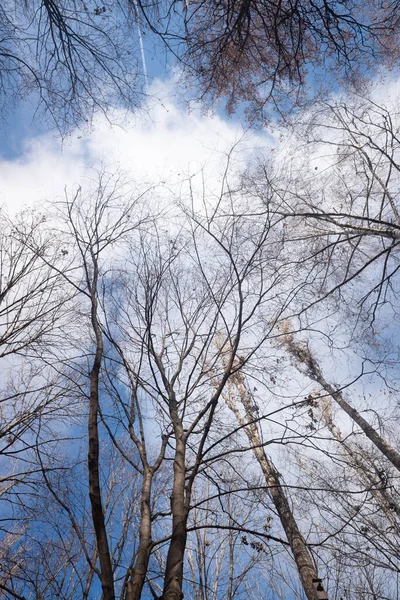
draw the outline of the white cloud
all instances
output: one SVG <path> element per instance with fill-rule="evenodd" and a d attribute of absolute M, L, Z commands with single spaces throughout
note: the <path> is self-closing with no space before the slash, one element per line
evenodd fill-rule
<path fill-rule="evenodd" d="M 149 101 L 147 108 L 138 115 L 116 112 L 113 122 L 123 123 L 123 127 L 116 125 L 111 126 L 104 116 L 97 116 L 91 133 L 73 132 L 63 143 L 51 133 L 27 140 L 23 153 L 16 160 L 0 161 L 0 203 L 4 203 L 13 211 L 26 205 L 39 204 L 45 200 L 62 196 L 65 185 L 73 187 L 89 176 L 91 167 L 99 168 L 104 165 L 111 169 L 120 168 L 130 177 L 141 183 L 161 184 L 177 193 L 182 182 L 204 169 L 209 187 L 217 190 L 226 164 L 226 155 L 235 143 L 239 143 L 241 156 L 236 152 L 233 160 L 245 163 L 252 152 L 268 147 L 272 137 L 265 133 L 245 133 L 242 127 L 233 121 L 224 120 L 218 116 L 202 115 L 197 106 L 190 112 L 172 100 L 169 88 L 165 86 L 163 101 Z M 201 176 L 196 178 L 201 184 Z"/>

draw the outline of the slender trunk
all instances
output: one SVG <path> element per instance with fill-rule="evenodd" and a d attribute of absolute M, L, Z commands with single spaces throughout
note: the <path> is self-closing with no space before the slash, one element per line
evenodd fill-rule
<path fill-rule="evenodd" d="M 301 582 L 303 588 L 308 600 L 327 599 L 328 597 L 324 589 L 308 547 L 298 527 L 285 493 L 280 483 L 279 476 L 272 462 L 266 458 L 264 453 L 264 461 L 259 460 L 261 468 L 262 468 L 271 497 L 284 529 L 294 557 Z"/>
<path fill-rule="evenodd" d="M 185 463 L 186 443 L 183 430 L 179 417 L 175 408 L 171 409 L 171 416 L 174 426 L 176 441 L 176 445 L 174 463 L 174 476 L 173 489 L 171 499 L 172 521 L 172 536 L 168 552 L 163 593 L 162 600 L 182 600 L 183 596 L 182 590 L 184 557 L 187 537 L 188 498 L 186 498 L 185 481 L 186 468 Z"/>
<path fill-rule="evenodd" d="M 396 468 L 400 471 L 400 453 L 395 450 L 386 440 L 384 440 L 374 428 L 344 399 L 341 393 L 337 391 L 321 376 L 319 380 L 320 385 L 330 394 L 337 403 L 364 432 L 366 435 L 373 443 Z"/>
<path fill-rule="evenodd" d="M 95 572 L 94 568 L 91 565 L 90 568 L 82 598 L 82 600 L 87 600 L 89 597 L 90 592 Z M 95 549 L 94 555 L 91 561 L 93 565 L 97 562 L 97 549 Z"/>
<path fill-rule="evenodd" d="M 243 375 L 238 372 L 234 376 L 230 385 L 230 395 L 225 397 L 225 401 L 236 417 L 240 425 L 244 425 L 244 430 L 253 449 L 254 454 L 261 467 L 266 482 L 267 488 L 278 514 L 291 548 L 300 578 L 301 583 L 308 600 L 327 600 L 328 597 L 323 587 L 313 560 L 307 545 L 298 527 L 284 490 L 280 482 L 279 475 L 271 460 L 265 453 L 257 424 L 254 422 L 255 408 L 254 402 L 247 390 Z M 245 410 L 246 422 L 241 416 L 234 399 L 233 383 L 238 390 L 241 402 Z"/>
<path fill-rule="evenodd" d="M 98 423 L 99 401 L 99 379 L 103 350 L 103 339 L 97 315 L 97 301 L 96 294 L 98 270 L 96 263 L 94 267 L 95 271 L 91 288 L 91 320 L 96 339 L 96 352 L 90 376 L 90 402 L 88 426 L 89 443 L 88 454 L 89 488 L 89 495 L 96 541 L 100 564 L 103 600 L 115 600 L 113 574 L 102 502 L 99 472 L 99 440 Z"/>
<path fill-rule="evenodd" d="M 139 546 L 134 567 L 133 567 L 130 579 L 127 584 L 126 600 L 140 600 L 147 572 L 152 543 L 151 534 L 151 509 L 150 505 L 151 495 L 151 490 L 153 471 L 147 466 L 144 471 L 141 496 L 141 518 L 139 534 Z"/>
<path fill-rule="evenodd" d="M 325 379 L 317 362 L 312 355 L 309 349 L 299 345 L 292 339 L 287 344 L 290 351 L 307 369 L 307 375 L 321 386 L 336 402 L 357 425 L 363 430 L 365 434 L 370 440 L 394 466 L 394 467 L 400 471 L 400 453 L 395 450 L 387 441 L 383 439 L 375 429 L 360 415 L 358 411 L 354 408 L 346 401 L 341 393 L 333 388 Z"/>
<path fill-rule="evenodd" d="M 235 573 L 234 550 L 234 542 L 233 538 L 232 531 L 228 531 L 229 555 L 229 575 L 227 595 L 227 600 L 233 600 L 234 596 L 233 587 L 234 589 Z M 228 523 L 231 524 L 231 518 Z M 230 507 L 227 509 L 230 510 Z"/>
<path fill-rule="evenodd" d="M 383 485 L 382 481 L 377 472 L 375 477 L 366 469 L 366 463 L 360 459 L 357 451 L 348 443 L 342 440 L 340 432 L 334 423 L 329 406 L 325 406 L 320 412 L 324 423 L 336 440 L 341 443 L 341 447 L 348 458 L 350 466 L 352 466 L 358 474 L 370 487 L 370 492 L 384 511 L 388 519 L 394 527 L 398 530 L 398 523 L 393 514 L 394 512 L 400 517 L 400 507 L 397 502 Z"/>
<path fill-rule="evenodd" d="M 205 567 L 205 545 L 204 547 L 200 531 L 196 531 L 197 545 L 197 559 L 198 571 L 197 575 L 199 583 L 198 585 L 198 589 L 199 590 L 195 589 L 196 600 L 207 600 L 206 597 L 205 591 L 207 588 L 207 570 L 203 567 Z M 196 574 L 194 573 L 193 581 L 196 581 Z M 204 576 L 204 583 L 203 580 L 203 574 Z"/>

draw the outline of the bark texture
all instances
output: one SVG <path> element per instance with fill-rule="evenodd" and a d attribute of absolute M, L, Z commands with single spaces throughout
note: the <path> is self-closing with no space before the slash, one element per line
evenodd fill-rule
<path fill-rule="evenodd" d="M 149 559 L 152 545 L 151 532 L 151 509 L 150 505 L 152 474 L 149 468 L 144 474 L 141 496 L 141 520 L 139 532 L 139 544 L 135 564 L 132 570 L 130 579 L 127 586 L 126 600 L 139 600 L 141 596 L 147 572 Z"/>

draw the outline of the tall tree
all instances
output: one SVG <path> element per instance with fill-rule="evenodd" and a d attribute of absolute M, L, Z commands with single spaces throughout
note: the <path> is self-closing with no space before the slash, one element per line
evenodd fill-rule
<path fill-rule="evenodd" d="M 310 551 L 304 538 L 301 533 L 280 478 L 281 477 L 272 460 L 266 453 L 260 429 L 257 406 L 249 390 L 243 372 L 237 371 L 231 378 L 228 385 L 228 392 L 223 395 L 226 404 L 234 414 L 239 424 L 243 429 L 249 441 L 250 446 L 259 464 L 265 479 L 266 489 L 271 497 L 290 545 L 302 585 L 308 600 L 325 600 L 329 597 L 326 594 Z M 229 345 L 225 345 L 222 349 L 222 360 L 226 361 L 230 351 Z M 240 410 L 238 402 L 243 406 L 243 416 Z"/>
<path fill-rule="evenodd" d="M 99 303 L 100 270 L 102 257 L 130 234 L 144 225 L 147 220 L 136 198 L 126 199 L 120 209 L 114 213 L 122 185 L 118 179 L 112 179 L 103 173 L 92 196 L 87 199 L 83 198 L 81 189 L 70 199 L 66 196 L 65 207 L 65 220 L 70 232 L 71 241 L 75 246 L 77 259 L 83 278 L 79 284 L 67 277 L 66 282 L 79 291 L 90 304 L 90 324 L 93 336 L 94 349 L 92 363 L 89 374 L 88 459 L 89 494 L 98 555 L 100 564 L 100 576 L 104 600 L 113 600 L 115 596 L 113 567 L 105 516 L 100 476 L 100 453 L 99 416 L 101 408 L 100 394 L 101 376 L 104 360 L 104 336 L 101 323 Z"/>

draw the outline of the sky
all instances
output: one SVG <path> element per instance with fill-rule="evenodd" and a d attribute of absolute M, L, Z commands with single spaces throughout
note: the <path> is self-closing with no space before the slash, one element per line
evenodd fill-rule
<path fill-rule="evenodd" d="M 63 198 L 66 189 L 69 194 L 79 185 L 91 186 L 96 177 L 96 172 L 104 168 L 112 172 L 119 170 L 140 189 L 155 186 L 157 195 L 165 202 L 188 197 L 188 177 L 197 194 L 199 205 L 202 200 L 204 181 L 207 196 L 219 193 L 228 153 L 235 147 L 231 159 L 240 170 L 244 169 L 254 155 L 278 157 L 284 164 L 295 156 L 295 137 L 287 143 L 280 141 L 278 128 L 272 133 L 267 129 L 255 131 L 246 130 L 238 120 L 226 118 L 217 114 L 205 114 L 198 105 L 192 104 L 189 111 L 187 105 L 179 102 L 177 95 L 176 74 L 166 79 L 154 79 L 150 85 L 147 104 L 137 114 L 116 109 L 111 117 L 112 124 L 102 115 L 95 115 L 90 132 L 77 128 L 62 140 L 55 131 L 41 132 L 28 126 L 28 118 L 19 118 L 24 112 L 24 105 L 19 106 L 3 133 L 0 160 L 0 205 L 5 205 L 12 214 L 28 206 L 35 206 L 40 210 L 47 210 L 47 202 Z M 375 83 L 374 100 L 379 103 L 394 104 L 400 88 L 396 80 Z M 310 157 L 311 177 L 316 177 L 332 164 L 333 153 L 330 147 L 327 152 Z M 4 142 L 14 135 L 13 151 L 6 152 Z M 19 124 L 13 133 L 14 123 Z"/>
<path fill-rule="evenodd" d="M 0 203 L 5 204 L 13 211 L 62 196 L 65 186 L 72 188 L 90 176 L 92 169 L 120 169 L 127 177 L 145 185 L 157 185 L 164 188 L 164 192 L 180 193 L 182 182 L 191 176 L 200 181 L 201 171 L 205 169 L 209 185 L 218 187 L 226 162 L 228 152 L 236 145 L 235 158 L 243 167 L 253 153 L 268 153 L 276 144 L 274 137 L 266 131 L 248 132 L 236 121 L 225 119 L 218 115 L 204 114 L 198 106 L 192 106 L 190 112 L 185 105 L 180 106 L 174 97 L 174 79 L 163 81 L 156 80 L 149 90 L 149 101 L 138 114 L 122 111 L 114 111 L 111 125 L 102 114 L 95 116 L 91 131 L 74 130 L 63 140 L 54 132 L 37 133 L 34 127 L 31 131 L 24 122 L 12 135 L 13 118 L 4 133 L 0 163 Z M 4 144 L 13 134 L 12 151 L 8 152 Z"/>
<path fill-rule="evenodd" d="M 0 126 L 0 203 L 15 211 L 32 204 L 40 206 L 45 201 L 58 198 L 63 195 L 65 186 L 71 188 L 92 177 L 91 171 L 104 168 L 121 170 L 130 179 L 144 185 L 164 186 L 164 194 L 181 194 L 182 182 L 195 175 L 201 188 L 201 171 L 205 169 L 209 185 L 217 190 L 226 162 L 226 155 L 235 144 L 239 144 L 234 158 L 244 166 L 254 152 L 268 152 L 277 145 L 277 141 L 267 129 L 252 132 L 246 131 L 241 121 L 240 111 L 235 117 L 227 118 L 217 109 L 215 114 L 205 113 L 198 104 L 183 99 L 184 93 L 178 82 L 181 72 L 175 67 L 169 67 L 169 57 L 154 33 L 141 34 L 141 24 L 137 22 L 136 32 L 132 32 L 132 49 L 139 64 L 139 70 L 147 74 L 140 78 L 147 96 L 146 102 L 135 112 L 116 109 L 106 114 L 95 114 L 89 126 L 79 125 L 63 137 L 37 111 L 38 105 L 33 94 L 7 108 Z M 114 6 L 106 4 L 117 19 L 126 17 Z M 106 25 L 110 16 L 107 12 L 99 17 L 101 25 Z"/>
<path fill-rule="evenodd" d="M 96 171 L 104 168 L 112 171 L 119 169 L 140 187 L 156 186 L 157 192 L 167 203 L 170 198 L 187 197 L 189 176 L 201 202 L 204 180 L 207 194 L 218 194 L 229 151 L 235 146 L 232 159 L 240 168 L 244 168 L 253 155 L 276 156 L 281 150 L 279 137 L 271 130 L 246 131 L 239 119 L 228 119 L 219 114 L 205 114 L 197 104 L 188 106 L 178 101 L 175 74 L 156 79 L 162 69 L 149 58 L 150 87 L 146 105 L 137 113 L 116 110 L 111 117 L 112 125 L 102 114 L 95 115 L 90 132 L 77 128 L 62 139 L 55 131 L 44 131 L 43 124 L 32 119 L 32 107 L 24 102 L 11 112 L 0 136 L 0 205 L 4 204 L 12 214 L 29 205 L 46 211 L 46 202 L 63 198 L 65 189 L 72 190 L 78 185 L 90 185 Z M 396 80 L 384 84 L 376 83 L 375 101 L 393 102 L 400 88 Z M 329 164 L 329 160 L 321 156 L 311 157 L 319 172 Z M 282 160 L 288 160 L 287 148 L 282 150 Z"/>

